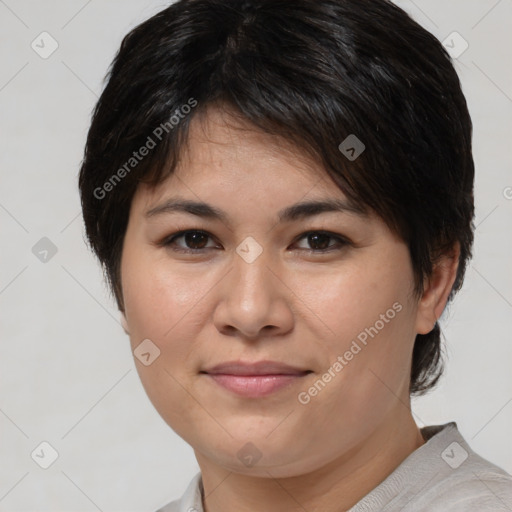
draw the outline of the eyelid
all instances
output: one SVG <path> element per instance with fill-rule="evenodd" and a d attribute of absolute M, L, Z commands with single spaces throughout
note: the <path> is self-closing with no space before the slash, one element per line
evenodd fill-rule
<path fill-rule="evenodd" d="M 314 254 L 321 255 L 340 250 L 346 246 L 354 246 L 353 242 L 344 235 L 321 229 L 311 229 L 301 233 L 293 240 L 292 245 L 304 239 L 313 234 L 325 235 L 337 241 L 337 243 L 330 245 L 325 249 L 309 249 L 301 248 L 300 251 L 305 251 L 310 254 Z M 174 245 L 175 240 L 180 238 L 189 233 L 199 233 L 203 234 L 213 241 L 218 242 L 215 236 L 206 230 L 201 228 L 188 228 L 181 229 L 162 239 L 157 245 L 161 247 L 168 248 L 173 246 L 172 250 L 183 253 L 196 254 L 204 253 L 206 250 L 217 249 L 217 247 L 207 247 L 196 249 L 190 249 Z"/>
<path fill-rule="evenodd" d="M 158 246 L 165 247 L 169 247 L 174 244 L 175 240 L 181 238 L 188 233 L 200 233 L 205 235 L 212 240 L 216 240 L 214 236 L 206 230 L 199 228 L 188 228 L 177 231 L 170 235 L 163 238 L 158 244 Z M 208 247 L 200 249 L 190 249 L 177 246 L 179 247 L 174 250 L 178 252 L 190 253 L 194 253 L 198 254 L 204 250 L 213 249 L 213 247 Z"/>
<path fill-rule="evenodd" d="M 313 230 L 308 230 L 302 233 L 296 237 L 295 242 L 304 238 L 312 234 L 316 234 L 325 235 L 338 240 L 345 243 L 352 243 L 347 237 L 339 233 L 332 232 L 328 230 L 320 229 L 311 229 Z"/>

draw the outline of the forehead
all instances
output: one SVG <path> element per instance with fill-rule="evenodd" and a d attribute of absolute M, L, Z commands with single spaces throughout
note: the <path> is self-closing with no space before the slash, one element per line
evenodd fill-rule
<path fill-rule="evenodd" d="M 243 156 L 248 156 L 246 151 L 257 152 L 264 152 L 269 155 L 284 156 L 294 160 L 301 160 L 305 166 L 313 164 L 314 160 L 306 154 L 304 150 L 283 137 L 267 133 L 250 122 L 228 106 L 223 107 L 217 106 L 208 106 L 192 118 L 190 126 L 188 142 L 185 149 L 184 157 L 188 152 L 189 156 L 201 154 L 204 156 L 205 152 L 216 152 L 235 151 L 239 148 L 244 151 Z"/>
<path fill-rule="evenodd" d="M 332 180 L 320 162 L 302 148 L 283 138 L 264 132 L 248 122 L 232 111 L 211 107 L 191 119 L 187 140 L 182 150 L 178 164 L 172 174 L 154 189 L 147 188 L 144 195 L 148 200 L 158 201 L 171 190 L 197 196 L 203 199 L 217 195 L 220 199 L 224 192 L 228 194 L 236 193 L 249 199 L 255 199 L 259 195 L 264 195 L 268 201 L 277 194 L 282 194 L 280 205 L 285 194 L 291 198 L 298 200 L 307 194 L 312 198 L 319 195 L 325 196 L 326 191 L 332 197 L 345 197 L 342 191 Z"/>

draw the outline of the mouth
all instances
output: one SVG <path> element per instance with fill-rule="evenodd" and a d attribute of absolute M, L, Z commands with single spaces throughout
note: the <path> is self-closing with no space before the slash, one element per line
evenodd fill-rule
<path fill-rule="evenodd" d="M 253 363 L 246 363 L 238 361 L 222 363 L 200 372 L 208 377 L 219 386 L 235 394 L 249 398 L 257 398 L 269 395 L 297 383 L 312 371 L 303 369 L 278 362 L 270 361 L 260 361 Z"/>

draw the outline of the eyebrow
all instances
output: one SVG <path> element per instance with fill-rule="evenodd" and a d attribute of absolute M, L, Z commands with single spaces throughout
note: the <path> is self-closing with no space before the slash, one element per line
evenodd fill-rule
<path fill-rule="evenodd" d="M 347 213 L 351 213 L 363 217 L 368 217 L 367 212 L 362 207 L 347 200 L 334 198 L 314 201 L 301 202 L 285 208 L 278 213 L 279 222 L 290 222 L 328 212 Z M 182 199 L 170 199 L 146 212 L 144 217 L 149 218 L 158 215 L 176 212 L 188 213 L 196 216 L 213 220 L 218 220 L 227 224 L 229 221 L 228 215 L 223 211 L 207 203 Z"/>

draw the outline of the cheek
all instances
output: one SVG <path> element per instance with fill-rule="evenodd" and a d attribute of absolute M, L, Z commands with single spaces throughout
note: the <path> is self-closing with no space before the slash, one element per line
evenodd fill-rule
<path fill-rule="evenodd" d="M 122 260 L 123 293 L 127 318 L 129 322 L 131 348 L 134 352 L 143 340 L 149 339 L 158 347 L 159 355 L 150 365 L 146 366 L 135 357 L 135 363 L 141 381 L 149 399 L 162 417 L 180 435 L 186 436 L 186 432 L 193 427 L 194 422 L 199 421 L 199 412 L 190 407 L 190 397 L 185 389 L 188 385 L 187 380 L 196 369 L 193 363 L 195 346 L 194 342 L 201 327 L 199 317 L 204 306 L 202 300 L 205 295 L 205 282 L 172 269 L 166 261 L 156 259 L 128 247 Z"/>
<path fill-rule="evenodd" d="M 287 279 L 298 298 L 297 305 L 302 307 L 311 319 L 309 323 L 315 322 L 322 327 L 322 343 L 339 351 L 349 342 L 377 322 L 377 330 L 386 335 L 398 336 L 397 326 L 405 319 L 412 316 L 413 312 L 410 308 L 410 283 L 412 279 L 412 271 L 408 266 L 408 258 L 398 258 L 394 261 L 388 259 L 386 263 L 373 262 L 366 258 L 360 261 L 354 258 L 350 263 L 328 273 L 323 272 L 290 274 Z M 398 315 L 397 309 L 401 310 Z"/>
<path fill-rule="evenodd" d="M 165 345 L 167 340 L 172 338 L 172 334 L 187 322 L 196 309 L 201 307 L 201 302 L 208 289 L 207 281 L 182 270 L 174 268 L 164 256 L 155 258 L 141 252 L 127 250 L 125 254 L 122 267 L 123 279 L 123 292 L 127 316 L 129 320 L 131 332 L 139 337 L 153 337 Z"/>
<path fill-rule="evenodd" d="M 325 371 L 331 368 L 336 377 L 330 379 L 329 384 L 322 388 L 323 399 L 317 401 L 338 408 L 360 412 L 353 417 L 370 416 L 389 404 L 405 393 L 409 378 L 409 370 L 415 333 L 414 326 L 416 307 L 411 291 L 413 275 L 407 252 L 404 248 L 395 258 L 387 258 L 384 253 L 381 259 L 374 262 L 356 263 L 349 269 L 318 280 L 304 279 L 300 284 L 306 303 L 325 327 L 322 332 L 326 333 L 324 337 L 317 341 L 319 350 L 327 356 L 324 360 L 328 360 Z M 340 363 L 333 369 L 335 362 Z"/>

